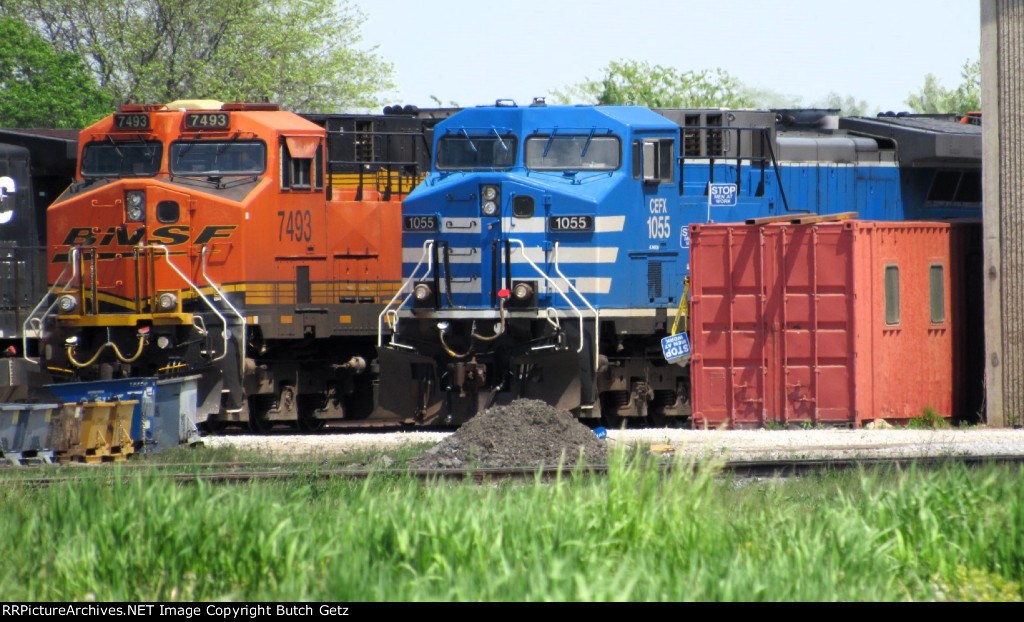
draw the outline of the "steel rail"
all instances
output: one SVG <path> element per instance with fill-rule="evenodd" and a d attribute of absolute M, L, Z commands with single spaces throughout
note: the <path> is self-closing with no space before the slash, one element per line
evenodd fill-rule
<path fill-rule="evenodd" d="M 163 472 L 177 465 L 166 465 L 166 469 L 160 469 L 153 475 L 180 483 L 206 482 L 223 484 L 281 480 L 327 480 L 335 478 L 360 479 L 385 476 L 406 476 L 426 482 L 454 480 L 481 483 L 499 480 L 545 481 L 582 475 L 605 475 L 609 469 L 609 465 L 555 466 L 532 466 L 466 469 L 395 469 L 293 468 L 293 463 L 284 463 L 279 466 L 250 471 L 234 469 L 227 471 L 176 473 Z M 666 472 L 678 469 L 688 469 L 696 473 L 703 468 L 716 468 L 724 475 L 745 478 L 790 478 L 845 470 L 889 467 L 903 469 L 913 466 L 931 468 L 951 464 L 961 464 L 972 467 L 993 464 L 1024 465 L 1024 455 L 949 455 L 909 457 L 892 457 L 762 460 L 732 460 L 716 464 L 705 461 L 667 460 L 658 466 Z M 39 487 L 82 480 L 81 475 L 28 478 L 0 478 L 0 484 Z M 130 474 L 105 474 L 95 476 L 106 479 L 127 478 Z"/>

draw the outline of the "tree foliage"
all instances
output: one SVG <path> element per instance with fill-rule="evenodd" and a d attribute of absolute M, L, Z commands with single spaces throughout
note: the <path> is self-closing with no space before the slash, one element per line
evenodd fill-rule
<path fill-rule="evenodd" d="M 877 108 L 873 108 L 866 100 L 859 100 L 851 95 L 844 96 L 832 91 L 821 100 L 812 105 L 813 107 L 835 109 L 839 109 L 842 116 L 871 116 L 878 112 Z"/>
<path fill-rule="evenodd" d="M 742 83 L 721 69 L 689 71 L 632 60 L 612 61 L 603 71 L 605 76 L 597 80 L 588 80 L 568 87 L 563 91 L 556 90 L 551 94 L 562 103 L 583 103 L 603 105 L 637 105 L 655 108 L 712 107 L 743 107 L 752 105 L 742 92 Z"/>
<path fill-rule="evenodd" d="M 802 98 L 791 94 L 779 92 L 769 88 L 748 86 L 744 85 L 740 89 L 742 96 L 749 101 L 752 107 L 762 109 L 785 108 L 797 108 L 802 106 Z"/>
<path fill-rule="evenodd" d="M 906 102 L 912 111 L 917 113 L 946 114 L 950 113 L 961 114 L 981 109 L 980 95 L 981 67 L 980 59 L 973 61 L 965 61 L 961 73 L 963 82 L 953 90 L 947 89 L 941 85 L 937 77 L 930 73 L 925 76 L 924 84 L 920 90 L 915 93 L 910 93 Z"/>
<path fill-rule="evenodd" d="M 391 66 L 370 53 L 356 48 L 364 15 L 345 0 L 133 0 L 0 0 L 0 10 L 25 19 L 60 51 L 74 53 L 82 59 L 115 102 L 160 103 L 178 99 L 208 98 L 229 101 L 271 101 L 292 109 L 315 112 L 376 105 L 375 93 L 390 86 Z"/>
<path fill-rule="evenodd" d="M 0 126 L 20 128 L 81 128 L 111 112 L 110 99 L 98 87 L 80 57 L 70 53 L 59 53 L 39 36 L 25 23 L 15 19 L 0 17 L 0 90 L 4 94 L 0 98 Z"/>

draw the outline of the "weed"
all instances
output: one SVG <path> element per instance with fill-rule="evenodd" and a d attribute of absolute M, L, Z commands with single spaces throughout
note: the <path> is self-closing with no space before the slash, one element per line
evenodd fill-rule
<path fill-rule="evenodd" d="M 907 427 L 917 429 L 928 429 L 951 428 L 950 423 L 931 406 L 925 406 L 920 417 L 912 418 L 908 423 Z"/>

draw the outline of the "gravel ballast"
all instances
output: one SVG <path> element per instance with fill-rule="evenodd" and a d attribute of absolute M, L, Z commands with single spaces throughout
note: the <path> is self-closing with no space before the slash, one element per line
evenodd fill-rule
<path fill-rule="evenodd" d="M 608 430 L 606 440 L 599 440 L 594 432 L 565 413 L 556 416 L 540 403 L 528 405 L 516 404 L 495 408 L 488 418 L 483 413 L 455 432 L 417 431 L 258 436 L 238 435 L 205 437 L 202 441 L 210 447 L 227 446 L 279 456 L 315 455 L 323 457 L 359 450 L 389 451 L 409 444 L 432 444 L 436 446 L 417 461 L 416 468 L 463 468 L 471 466 L 514 466 L 557 465 L 565 451 L 565 464 L 574 464 L 582 446 L 587 462 L 604 462 L 604 452 L 619 445 L 634 446 L 701 459 L 716 458 L 747 460 L 883 457 L 1024 455 L 1024 430 L 980 427 L 964 429 L 915 429 L 709 430 L 670 429 Z"/>

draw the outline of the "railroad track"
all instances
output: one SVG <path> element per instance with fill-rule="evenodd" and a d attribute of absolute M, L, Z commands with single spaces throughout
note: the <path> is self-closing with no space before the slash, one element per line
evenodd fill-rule
<path fill-rule="evenodd" d="M 499 480 L 551 480 L 578 470 L 592 475 L 604 475 L 610 468 L 606 465 L 593 465 L 582 467 L 532 467 L 457 469 L 379 469 L 294 468 L 294 464 L 261 467 L 253 470 L 247 470 L 251 463 L 220 463 L 208 465 L 212 470 L 203 465 L 196 465 L 201 471 L 186 473 L 167 472 L 182 465 L 149 465 L 155 476 L 183 483 L 207 482 L 217 484 L 245 483 L 258 481 L 287 480 L 305 481 L 338 478 L 363 479 L 373 476 L 407 476 L 426 481 L 455 480 L 481 483 Z M 737 460 L 722 462 L 719 466 L 722 472 L 741 478 L 787 478 L 860 468 L 907 468 L 911 466 L 930 468 L 953 463 L 975 466 L 991 464 L 1024 464 L 1024 455 L 952 456 L 828 459 Z M 95 473 L 85 475 L 5 478 L 0 481 L 33 487 L 38 487 L 90 478 L 111 480 L 130 477 L 128 473 Z M 706 463 L 665 461 L 659 466 L 666 471 L 680 468 L 698 470 Z"/>

